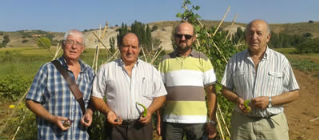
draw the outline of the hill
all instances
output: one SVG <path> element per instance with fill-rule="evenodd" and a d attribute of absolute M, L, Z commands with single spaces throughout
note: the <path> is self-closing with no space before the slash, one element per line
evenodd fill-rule
<path fill-rule="evenodd" d="M 11 41 L 7 45 L 7 47 L 28 47 L 32 46 L 36 47 L 36 39 L 40 37 L 46 36 L 47 37 L 51 37 L 53 41 L 53 45 L 57 45 L 59 41 L 63 39 L 63 33 L 59 32 L 49 32 L 37 30 L 21 30 L 23 31 L 9 32 L 0 32 L 0 42 L 2 42 L 4 35 L 8 35 Z M 299 35 L 310 34 L 314 39 L 319 37 L 318 29 L 319 30 L 318 22 L 309 21 L 309 22 L 292 23 L 280 24 L 270 24 L 271 30 L 275 33 L 282 33 L 290 35 Z M 156 22 L 148 23 L 153 30 L 152 35 L 155 38 L 160 39 L 161 43 L 160 47 L 164 48 L 166 50 L 172 50 L 171 37 L 174 28 L 178 23 L 178 21 L 160 21 Z M 83 30 L 86 37 L 86 45 L 90 48 L 94 48 L 97 44 L 97 40 L 93 32 L 97 35 L 99 35 L 99 31 L 96 29 L 89 30 Z M 236 32 L 238 27 L 245 30 L 246 23 L 235 23 L 232 27 L 230 22 L 225 22 L 221 25 L 221 29 L 232 32 L 232 33 Z M 107 47 L 109 47 L 109 39 L 114 36 L 116 40 L 117 30 L 120 27 L 111 27 L 107 29 L 106 36 L 102 40 L 103 44 Z M 219 21 L 215 21 L 203 20 L 202 23 L 207 27 L 217 26 L 219 23 Z"/>

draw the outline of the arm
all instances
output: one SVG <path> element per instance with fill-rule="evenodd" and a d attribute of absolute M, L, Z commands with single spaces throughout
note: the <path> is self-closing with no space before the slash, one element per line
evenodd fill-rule
<path fill-rule="evenodd" d="M 111 124 L 115 125 L 119 125 L 123 123 L 122 122 L 123 120 L 116 115 L 111 109 L 108 105 L 107 102 L 106 104 L 102 98 L 98 98 L 93 96 L 91 96 L 91 101 L 93 106 L 107 117 L 107 121 Z"/>
<path fill-rule="evenodd" d="M 89 107 L 88 107 L 85 114 L 84 115 L 81 119 L 81 124 L 85 126 L 85 127 L 89 127 L 91 125 L 92 121 L 93 111 L 94 113 L 93 109 L 92 109 Z"/>
<path fill-rule="evenodd" d="M 59 116 L 55 116 L 48 112 L 41 104 L 31 100 L 26 100 L 26 106 L 33 112 L 38 116 L 53 123 L 58 126 L 62 131 L 66 130 L 70 128 L 70 126 L 68 127 L 64 127 L 63 125 L 63 121 L 69 120 L 67 119 L 69 118 Z"/>
<path fill-rule="evenodd" d="M 213 121 L 216 122 L 217 122 L 216 119 L 216 115 L 217 99 L 216 97 L 214 85 L 212 85 L 205 87 L 205 88 L 207 95 L 208 102 L 207 100 L 208 106 L 208 119 Z M 210 138 L 214 138 L 217 134 L 216 127 L 217 126 L 210 123 L 208 123 L 207 125 L 208 137 Z"/>
<path fill-rule="evenodd" d="M 150 122 L 152 117 L 152 114 L 162 106 L 166 100 L 166 96 L 158 96 L 160 97 L 155 97 L 152 102 L 150 106 L 149 106 L 147 110 L 148 110 L 147 113 L 146 117 L 140 117 L 139 121 L 142 123 L 146 124 Z"/>
<path fill-rule="evenodd" d="M 292 91 L 286 92 L 276 96 L 272 96 L 272 106 L 278 106 L 286 104 L 291 102 L 295 100 L 299 97 L 299 91 L 297 90 Z M 262 97 L 257 97 L 253 99 L 252 100 L 252 104 L 257 107 L 262 109 L 266 109 L 269 103 L 269 97 L 267 96 L 260 96 Z"/>
<path fill-rule="evenodd" d="M 242 112 L 247 113 L 249 112 L 244 105 L 244 99 L 238 96 L 237 94 L 223 86 L 223 88 L 222 92 L 223 96 L 227 98 L 230 101 L 236 104 Z"/>
<path fill-rule="evenodd" d="M 158 135 L 161 136 L 161 128 L 162 122 L 161 118 L 160 109 L 156 111 L 157 120 L 156 125 L 156 130 Z"/>

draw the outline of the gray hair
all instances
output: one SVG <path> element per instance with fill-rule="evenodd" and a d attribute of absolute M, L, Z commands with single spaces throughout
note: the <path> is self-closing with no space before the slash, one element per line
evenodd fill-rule
<path fill-rule="evenodd" d="M 72 29 L 72 30 L 67 31 L 64 36 L 63 40 L 66 40 L 68 36 L 71 36 L 75 34 L 79 34 L 80 36 L 83 40 L 83 44 L 85 44 L 85 41 L 84 36 L 82 32 L 76 29 Z"/>

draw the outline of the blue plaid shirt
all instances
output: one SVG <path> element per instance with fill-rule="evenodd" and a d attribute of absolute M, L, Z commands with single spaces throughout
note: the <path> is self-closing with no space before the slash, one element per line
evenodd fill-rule
<path fill-rule="evenodd" d="M 82 115 L 81 107 L 70 90 L 66 81 L 60 73 L 51 62 L 42 65 L 35 77 L 28 93 L 26 99 L 32 100 L 39 103 L 53 115 L 66 117 L 73 121 L 71 128 L 66 131 L 63 131 L 54 124 L 42 118 L 37 117 L 38 131 L 38 139 L 52 140 L 61 139 L 88 139 L 89 137 L 87 130 L 80 122 Z M 84 102 L 86 107 L 87 107 L 91 94 L 93 78 L 94 78 L 94 72 L 91 67 L 83 63 L 80 59 L 81 70 L 76 81 L 76 83 L 83 95 Z M 74 79 L 73 72 L 69 71 L 64 58 L 60 57 L 58 60 L 62 65 L 67 70 L 69 75 Z"/>

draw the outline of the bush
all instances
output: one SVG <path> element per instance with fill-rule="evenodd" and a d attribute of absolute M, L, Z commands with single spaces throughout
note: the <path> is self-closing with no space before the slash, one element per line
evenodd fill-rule
<path fill-rule="evenodd" d="M 51 44 L 51 42 L 49 38 L 45 37 L 41 37 L 37 39 L 37 44 L 39 48 L 50 48 Z"/>
<path fill-rule="evenodd" d="M 0 79 L 0 96 L 2 99 L 6 99 L 10 101 L 17 101 L 21 96 L 22 95 L 26 92 L 29 86 L 30 81 L 25 78 L 24 76 L 20 75 L 7 75 Z"/>

